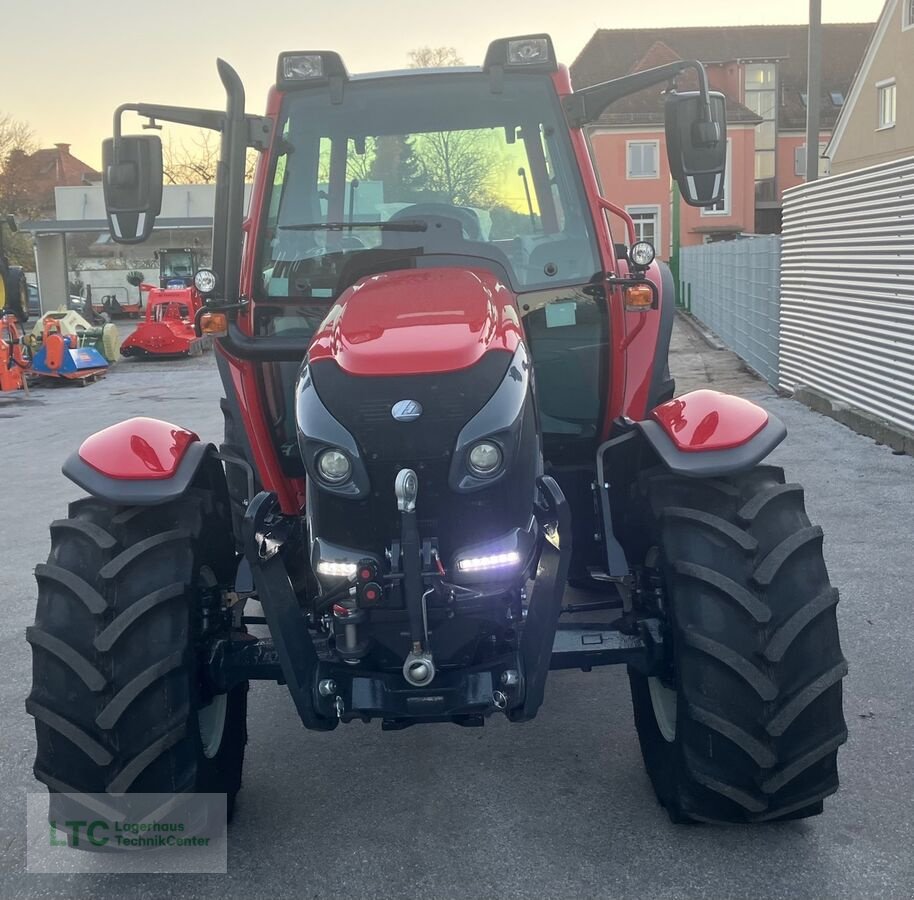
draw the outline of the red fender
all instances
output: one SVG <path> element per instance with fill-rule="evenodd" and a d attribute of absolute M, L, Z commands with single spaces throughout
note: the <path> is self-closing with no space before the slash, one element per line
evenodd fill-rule
<path fill-rule="evenodd" d="M 68 458 L 63 467 L 63 474 L 93 495 L 112 503 L 130 505 L 154 505 L 175 499 L 187 491 L 200 467 L 214 451 L 212 445 L 202 443 L 196 433 L 164 421 L 139 416 L 114 425 L 92 435 Z"/>
<path fill-rule="evenodd" d="M 786 428 L 779 419 L 749 400 L 710 390 L 697 390 L 660 405 L 651 412 L 649 420 L 635 423 L 666 466 L 675 473 L 699 477 L 707 477 L 732 473 L 752 467 L 768 455 L 786 436 Z"/>

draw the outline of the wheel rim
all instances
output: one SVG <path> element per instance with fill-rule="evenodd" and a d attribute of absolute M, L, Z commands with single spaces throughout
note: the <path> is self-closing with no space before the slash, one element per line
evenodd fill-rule
<path fill-rule="evenodd" d="M 658 677 L 650 677 L 648 681 L 651 700 L 655 718 L 660 733 L 667 742 L 674 742 L 676 735 L 676 726 L 678 706 L 678 698 L 675 690 L 664 685 Z"/>
<path fill-rule="evenodd" d="M 197 714 L 198 725 L 204 756 L 211 759 L 217 755 L 221 746 L 225 727 L 227 712 L 227 694 L 223 693 L 215 696 L 209 704 L 198 709 Z M 205 566 L 200 569 L 199 583 L 202 590 L 211 590 L 219 583 L 210 567 Z"/>
<path fill-rule="evenodd" d="M 221 694 L 216 696 L 210 704 L 198 710 L 198 724 L 205 757 L 210 759 L 216 756 L 221 746 L 225 726 L 227 709 L 227 694 Z"/>

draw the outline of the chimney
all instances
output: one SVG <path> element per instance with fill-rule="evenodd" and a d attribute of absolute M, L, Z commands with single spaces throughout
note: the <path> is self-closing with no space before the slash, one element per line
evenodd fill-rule
<path fill-rule="evenodd" d="M 56 143 L 55 146 L 61 154 L 65 154 L 69 155 L 70 145 L 69 143 Z"/>

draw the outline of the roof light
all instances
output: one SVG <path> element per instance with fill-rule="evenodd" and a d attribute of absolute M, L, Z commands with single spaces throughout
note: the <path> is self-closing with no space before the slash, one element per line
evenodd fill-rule
<path fill-rule="evenodd" d="M 557 64 L 552 41 L 548 34 L 533 34 L 508 37 L 493 41 L 488 48 L 484 64 L 485 71 L 500 67 L 539 73 L 557 71 Z"/>
<path fill-rule="evenodd" d="M 524 39 L 509 40 L 507 47 L 507 60 L 509 65 L 532 65 L 550 62 L 548 42 L 546 38 L 532 38 Z"/>
<path fill-rule="evenodd" d="M 330 51 L 293 51 L 280 54 L 277 65 L 277 86 L 281 89 L 303 88 L 330 84 L 332 91 L 334 83 L 348 80 L 348 73 L 342 59 L 338 53 Z"/>
<path fill-rule="evenodd" d="M 282 57 L 282 76 L 284 80 L 295 81 L 324 77 L 323 58 L 318 54 L 306 54 L 304 55 L 291 55 Z"/>
<path fill-rule="evenodd" d="M 472 572 L 517 565 L 520 561 L 520 554 L 516 551 L 501 553 L 487 556 L 464 558 L 457 561 L 457 569 L 461 572 Z"/>

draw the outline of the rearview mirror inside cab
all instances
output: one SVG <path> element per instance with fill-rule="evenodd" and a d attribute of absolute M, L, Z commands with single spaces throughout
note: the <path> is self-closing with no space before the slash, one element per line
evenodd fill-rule
<path fill-rule="evenodd" d="M 157 217 L 161 210 L 163 183 L 162 145 L 159 137 L 152 135 L 123 136 L 118 140 L 116 153 L 114 138 L 103 141 L 103 187 L 109 230 L 114 241 L 123 244 L 133 244 L 145 241 L 151 234 Z"/>
<path fill-rule="evenodd" d="M 691 206 L 708 206 L 723 199 L 725 177 L 727 136 L 725 99 L 722 93 L 710 92 L 710 120 L 704 115 L 701 95 L 698 91 L 668 94 L 665 106 L 665 126 L 667 149 L 672 176 L 679 185 L 682 198 Z"/>

